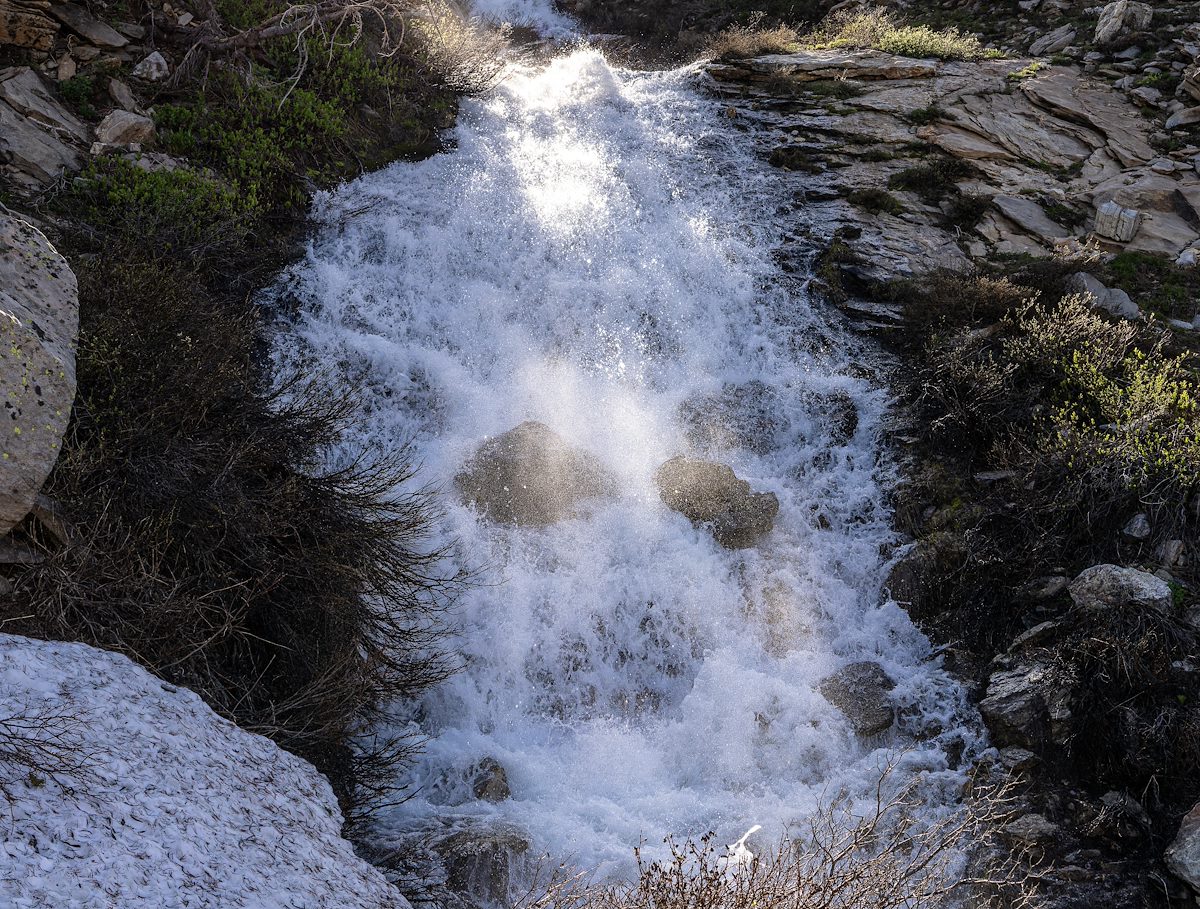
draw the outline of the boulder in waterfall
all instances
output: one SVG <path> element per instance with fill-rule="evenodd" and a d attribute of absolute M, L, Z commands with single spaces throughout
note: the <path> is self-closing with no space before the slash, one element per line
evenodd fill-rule
<path fill-rule="evenodd" d="M 489 904 L 503 904 L 507 901 L 513 863 L 528 851 L 530 843 L 523 831 L 513 825 L 498 824 L 457 831 L 433 844 L 433 848 L 444 864 L 450 889 L 469 898 Z"/>
<path fill-rule="evenodd" d="M 655 479 L 663 501 L 670 508 L 684 515 L 696 526 L 708 526 L 719 544 L 728 549 L 749 548 L 771 530 L 779 509 L 778 498 L 772 493 L 754 492 L 749 483 L 737 477 L 732 468 L 720 463 L 677 456 L 664 463 L 656 472 Z"/>
<path fill-rule="evenodd" d="M 1133 31 L 1144 29 L 1149 26 L 1153 16 L 1153 9 L 1150 5 L 1134 0 L 1115 0 L 1103 7 L 1100 13 L 1095 32 L 1095 44 L 1100 45 L 1111 44 Z"/>
<path fill-rule="evenodd" d="M 826 699 L 839 708 L 859 735 L 868 736 L 882 733 L 891 727 L 895 719 L 895 710 L 889 693 L 895 687 L 895 683 L 878 663 L 871 661 L 862 661 L 849 664 L 820 682 L 819 690 Z"/>
<path fill-rule="evenodd" d="M 1171 607 L 1173 599 L 1170 586 L 1162 579 L 1152 574 L 1131 568 L 1107 564 L 1090 567 L 1078 575 L 1068 588 L 1069 594 L 1077 606 L 1084 609 L 1140 608 L 1168 611 Z"/>
<path fill-rule="evenodd" d="M 1165 853 L 1166 864 L 1171 871 L 1200 895 L 1200 802 L 1184 818 L 1175 839 Z"/>
<path fill-rule="evenodd" d="M 547 525 L 575 515 L 582 501 L 613 494 L 615 482 L 592 455 L 567 443 L 562 437 L 541 422 L 527 421 L 483 444 L 454 480 L 455 484 L 464 501 L 476 507 L 489 518 L 498 523 L 534 526 Z"/>
<path fill-rule="evenodd" d="M 474 769 L 472 784 L 472 791 L 476 798 L 485 801 L 497 803 L 507 800 L 511 795 L 506 769 L 493 758 L 488 757 L 482 760 Z"/>
<path fill-rule="evenodd" d="M 66 262 L 41 232 L 23 220 L 0 214 L 0 388 L 5 389 L 0 424 L 0 534 L 4 534 L 32 510 L 46 477 L 57 460 L 75 396 L 75 346 L 78 329 L 78 296 L 76 279 Z"/>

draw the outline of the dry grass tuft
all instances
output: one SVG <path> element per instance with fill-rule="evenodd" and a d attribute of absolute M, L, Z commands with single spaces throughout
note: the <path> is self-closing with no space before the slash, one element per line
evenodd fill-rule
<path fill-rule="evenodd" d="M 755 13 L 746 25 L 733 26 L 714 36 L 705 48 L 705 57 L 717 60 L 732 60 L 749 58 L 766 54 L 791 53 L 799 48 L 800 36 L 796 29 L 786 25 L 765 26 L 763 13 Z"/>

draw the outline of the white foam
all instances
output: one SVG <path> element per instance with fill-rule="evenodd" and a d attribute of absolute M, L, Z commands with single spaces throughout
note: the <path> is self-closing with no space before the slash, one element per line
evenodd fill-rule
<path fill-rule="evenodd" d="M 413 436 L 428 478 L 447 484 L 482 440 L 528 419 L 540 420 L 601 458 L 620 479 L 623 493 L 582 517 L 542 530 L 493 527 L 446 494 L 445 536 L 457 540 L 488 583 L 467 595 L 456 621 L 465 670 L 426 698 L 412 719 L 432 739 L 411 780 L 421 791 L 383 822 L 397 834 L 446 816 L 508 820 L 529 830 L 536 848 L 618 873 L 629 871 L 635 845 L 716 830 L 727 843 L 761 823 L 760 839 L 777 837 L 830 790 L 867 794 L 888 749 L 908 746 L 907 768 L 928 778 L 932 791 L 956 778 L 944 750 L 955 735 L 971 738 L 961 691 L 930 658 L 929 644 L 895 604 L 877 605 L 885 548 L 894 541 L 882 492 L 887 475 L 877 436 L 887 394 L 855 375 L 862 353 L 773 261 L 782 230 L 776 214 L 793 190 L 754 155 L 747 138 L 698 87 L 699 72 L 616 72 L 599 53 L 584 50 L 513 77 L 488 99 L 466 103 L 451 153 L 371 174 L 319 201 L 320 228 L 309 257 L 286 281 L 303 303 L 301 318 L 280 338 L 279 357 L 289 365 L 330 364 L 362 394 L 368 422 L 348 445 L 394 446 Z M 688 400 L 751 381 L 762 382 L 768 417 L 753 444 L 723 454 L 741 476 L 778 495 L 782 508 L 773 534 L 758 549 L 732 554 L 661 504 L 651 480 L 657 466 L 689 445 L 678 407 Z M 876 658 L 896 680 L 902 720 L 890 737 L 863 744 L 817 689 L 821 679 L 846 661 Z M 474 802 L 453 775 L 489 754 L 506 765 L 514 797 L 498 805 Z M 827 402 L 833 394 L 849 397 L 859 417 L 850 439 L 836 437 Z"/>
<path fill-rule="evenodd" d="M 575 23 L 568 17 L 558 12 L 554 7 L 553 0 L 471 0 L 470 7 L 471 13 L 500 23 L 510 23 L 516 25 L 532 26 L 547 35 L 557 37 L 569 35 L 575 31 Z"/>

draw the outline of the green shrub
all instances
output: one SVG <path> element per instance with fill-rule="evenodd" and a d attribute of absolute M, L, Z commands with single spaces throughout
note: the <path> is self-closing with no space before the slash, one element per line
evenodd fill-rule
<path fill-rule="evenodd" d="M 849 11 L 833 15 L 807 39 L 807 43 L 818 48 L 871 48 L 895 55 L 916 58 L 934 58 L 946 60 L 976 60 L 985 56 L 985 49 L 977 37 L 964 34 L 953 28 L 937 31 L 925 25 L 907 25 L 899 23 L 891 12 L 879 8 L 863 11 Z"/>
<path fill-rule="evenodd" d="M 892 176 L 888 181 L 891 188 L 914 192 L 928 200 L 935 201 L 957 191 L 956 183 L 973 175 L 975 171 L 971 165 L 960 159 L 943 155 L 938 155 L 920 164 L 909 167 Z"/>
<path fill-rule="evenodd" d="M 59 207 L 71 210 L 98 237 L 103 237 L 106 244 L 115 244 L 139 250 L 152 259 L 186 256 L 199 259 L 223 256 L 240 247 L 253 225 L 257 213 L 235 189 L 219 180 L 186 169 L 149 172 L 126 160 L 109 158 L 91 162 L 59 201 Z"/>
<path fill-rule="evenodd" d="M 874 213 L 884 213 L 892 215 L 898 215 L 904 211 L 904 206 L 897 198 L 886 191 L 878 188 L 866 188 L 853 191 L 847 195 L 847 200 L 853 204 L 867 211 Z"/>
<path fill-rule="evenodd" d="M 63 100 L 86 118 L 93 118 L 98 115 L 94 105 L 96 90 L 96 84 L 92 77 L 85 75 L 77 75 L 58 84 L 58 91 Z"/>
<path fill-rule="evenodd" d="M 905 118 L 914 125 L 919 126 L 927 125 L 944 119 L 948 116 L 947 112 L 935 104 L 932 104 L 927 107 L 915 109 L 907 114 Z"/>

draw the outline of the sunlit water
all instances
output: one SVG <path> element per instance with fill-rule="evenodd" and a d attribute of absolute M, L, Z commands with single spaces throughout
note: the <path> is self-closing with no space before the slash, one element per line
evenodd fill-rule
<path fill-rule="evenodd" d="M 361 395 L 368 418 L 346 450 L 369 444 L 386 450 L 414 438 L 426 480 L 443 484 L 444 533 L 482 574 L 454 618 L 464 669 L 410 713 L 429 744 L 411 779 L 417 795 L 381 819 L 381 834 L 398 838 L 435 828 L 507 822 L 526 831 L 534 850 L 618 876 L 631 869 L 633 847 L 713 831 L 730 844 L 754 823 L 764 825 L 750 845 L 771 841 L 832 793 L 868 794 L 888 753 L 904 748 L 903 771 L 927 782 L 931 810 L 959 777 L 947 754 L 974 743 L 960 690 L 931 658 L 930 645 L 895 604 L 879 600 L 886 555 L 894 541 L 883 493 L 890 475 L 877 438 L 888 396 L 860 376 L 864 351 L 774 263 L 782 210 L 794 189 L 762 162 L 720 104 L 704 93 L 700 69 L 653 73 L 614 70 L 597 51 L 578 49 L 540 69 L 515 72 L 492 96 L 465 104 L 451 152 L 363 177 L 317 203 L 318 225 L 310 254 L 284 281 L 302 302 L 300 318 L 280 338 L 277 355 L 285 364 L 331 368 Z M 533 418 L 597 456 L 619 479 L 620 493 L 575 518 L 541 530 L 495 526 L 455 499 L 451 479 L 482 441 Z M 706 451 L 782 503 L 775 529 L 756 549 L 731 553 L 661 503 L 651 477 L 663 460 L 701 444 L 684 415 L 731 385 L 749 390 L 723 411 L 729 445 Z M 875 741 L 863 742 L 817 688 L 829 672 L 861 658 L 877 660 L 897 682 L 898 726 Z M 513 798 L 494 805 L 471 798 L 469 769 L 487 756 L 507 767 Z"/>

